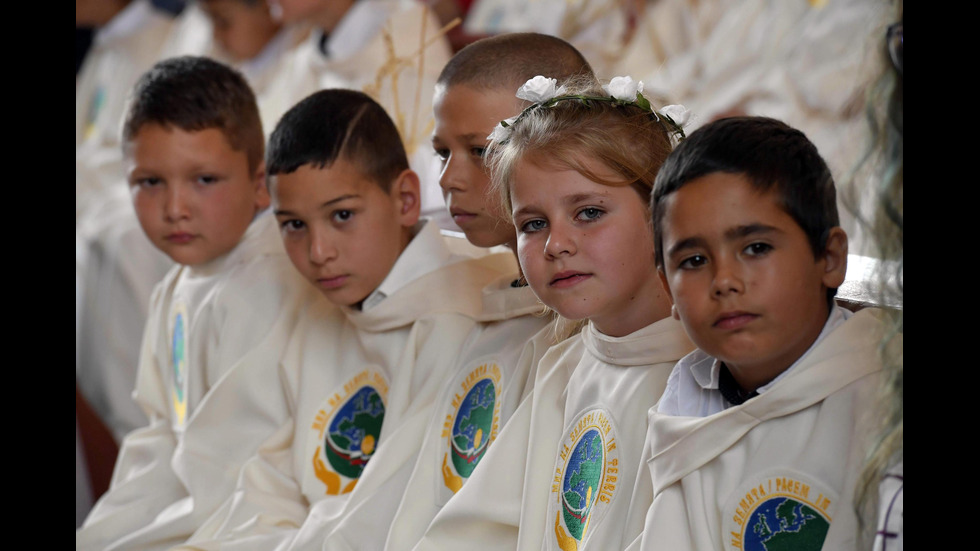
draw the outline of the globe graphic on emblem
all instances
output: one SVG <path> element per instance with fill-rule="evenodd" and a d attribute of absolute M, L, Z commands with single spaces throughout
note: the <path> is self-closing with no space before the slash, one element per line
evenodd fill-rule
<path fill-rule="evenodd" d="M 563 518 L 570 535 L 576 539 L 581 540 L 593 506 L 597 498 L 599 485 L 602 478 L 604 462 L 604 454 L 602 437 L 598 429 L 593 428 L 585 432 L 577 442 L 567 461 L 563 481 L 561 500 Z"/>
<path fill-rule="evenodd" d="M 452 448 L 452 461 L 457 473 L 463 477 L 469 477 L 488 448 L 491 440 L 494 417 L 496 394 L 495 384 L 489 379 L 482 379 L 471 388 L 462 401 L 457 411 L 453 426 L 451 442 Z"/>
<path fill-rule="evenodd" d="M 183 402 L 184 396 L 184 385 L 186 360 L 184 319 L 182 314 L 178 313 L 175 317 L 173 334 L 172 339 L 172 352 L 171 356 L 174 375 L 174 388 L 178 401 Z"/>
<path fill-rule="evenodd" d="M 375 451 L 384 417 L 385 407 L 381 396 L 373 387 L 365 386 L 352 395 L 337 411 L 329 426 L 324 448 L 327 459 L 336 472 L 349 478 L 357 478 L 361 473 Z"/>
<path fill-rule="evenodd" d="M 744 549 L 748 551 L 777 551 L 782 550 L 819 551 L 822 547 L 830 526 L 828 522 L 821 513 L 807 505 L 790 498 L 778 497 L 765 501 L 752 512 L 745 526 Z"/>

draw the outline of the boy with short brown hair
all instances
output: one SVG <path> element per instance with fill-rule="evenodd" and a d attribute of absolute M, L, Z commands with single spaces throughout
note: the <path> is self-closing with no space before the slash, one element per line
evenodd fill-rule
<path fill-rule="evenodd" d="M 109 492 L 100 500 L 75 538 L 78 548 L 106 549 L 158 545 L 186 539 L 232 489 L 240 463 L 282 422 L 271 409 L 260 416 L 223 421 L 216 435 L 215 424 L 228 411 L 220 396 L 244 380 L 262 389 L 276 381 L 275 363 L 308 295 L 307 287 L 285 263 L 274 220 L 266 210 L 269 203 L 265 182 L 263 133 L 254 96 L 240 73 L 208 58 L 184 57 L 162 61 L 141 77 L 134 90 L 123 131 L 131 197 L 141 226 L 152 244 L 177 263 L 154 291 L 143 339 L 135 397 L 151 423 L 125 437 Z M 243 360 L 254 354 L 262 358 L 243 368 Z"/>

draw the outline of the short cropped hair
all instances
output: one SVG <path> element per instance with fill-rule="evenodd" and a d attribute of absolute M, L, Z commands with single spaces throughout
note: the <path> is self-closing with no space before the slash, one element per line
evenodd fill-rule
<path fill-rule="evenodd" d="M 378 103 L 362 92 L 344 89 L 329 89 L 315 92 L 291 108 L 281 119 L 270 137 L 267 160 L 267 173 L 271 176 L 290 173 L 305 165 L 320 169 L 327 168 L 339 158 L 351 163 L 387 192 L 400 173 L 409 168 L 407 156 L 397 128 L 386 112 Z"/>
<path fill-rule="evenodd" d="M 562 81 L 574 77 L 594 77 L 593 70 L 583 55 L 573 46 L 564 40 L 553 36 L 536 33 L 509 33 L 481 39 L 466 46 L 451 58 L 438 77 L 437 84 L 447 88 L 457 85 L 466 85 L 479 90 L 497 89 L 503 87 L 511 88 L 514 92 L 529 79 L 541 75 Z"/>
<path fill-rule="evenodd" d="M 162 60 L 140 77 L 133 89 L 123 129 L 124 144 L 131 141 L 145 124 L 154 123 L 166 127 L 175 127 L 188 132 L 217 128 L 222 132 L 233 150 L 246 152 L 250 171 L 254 172 L 262 161 L 264 153 L 264 135 L 255 96 L 245 79 L 239 72 L 223 64 L 205 57 L 184 56 Z"/>
<path fill-rule="evenodd" d="M 664 214 L 663 202 L 667 197 L 695 179 L 717 172 L 744 174 L 758 192 L 776 191 L 783 208 L 804 231 L 815 258 L 819 258 L 825 249 L 830 230 L 839 225 L 835 185 L 829 169 L 814 145 L 802 132 L 774 119 L 762 117 L 737 117 L 718 120 L 698 129 L 679 145 L 664 164 L 656 178 L 651 200 L 657 267 L 664 268 L 662 229 Z M 828 289 L 828 298 L 832 298 L 837 290 Z"/>

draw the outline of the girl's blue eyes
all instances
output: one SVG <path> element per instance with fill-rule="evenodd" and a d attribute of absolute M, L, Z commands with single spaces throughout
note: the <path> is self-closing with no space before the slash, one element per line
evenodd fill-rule
<path fill-rule="evenodd" d="M 593 222 L 601 218 L 606 212 L 596 207 L 587 207 L 582 209 L 575 214 L 575 221 L 588 223 Z M 521 225 L 520 230 L 524 233 L 533 233 L 545 229 L 548 225 L 547 221 L 543 219 L 534 219 L 526 222 Z"/>
<path fill-rule="evenodd" d="M 580 211 L 578 215 L 579 219 L 589 220 L 589 221 L 597 219 L 601 217 L 603 213 L 600 209 L 593 207 L 589 207 Z"/>
<path fill-rule="evenodd" d="M 536 220 L 531 220 L 525 223 L 521 226 L 521 231 L 525 233 L 533 233 L 541 230 L 545 228 L 547 224 L 544 220 L 538 219 L 534 219 Z"/>

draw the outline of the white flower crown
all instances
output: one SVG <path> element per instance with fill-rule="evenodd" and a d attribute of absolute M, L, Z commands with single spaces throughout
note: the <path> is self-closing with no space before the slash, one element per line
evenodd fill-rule
<path fill-rule="evenodd" d="M 565 86 L 557 87 L 557 80 L 539 75 L 529 80 L 517 90 L 516 97 L 533 103 L 516 116 L 501 121 L 487 138 L 491 141 L 501 143 L 506 141 L 510 138 L 514 125 L 535 109 L 551 107 L 562 101 L 570 100 L 607 102 L 616 105 L 634 105 L 650 113 L 655 120 L 665 125 L 670 133 L 676 134 L 679 139 L 684 139 L 686 135 L 683 128 L 690 118 L 690 111 L 681 105 L 668 105 L 658 112 L 642 94 L 643 81 L 635 81 L 629 76 L 614 77 L 608 84 L 601 87 L 609 96 L 589 96 L 577 94 L 568 94 Z"/>

